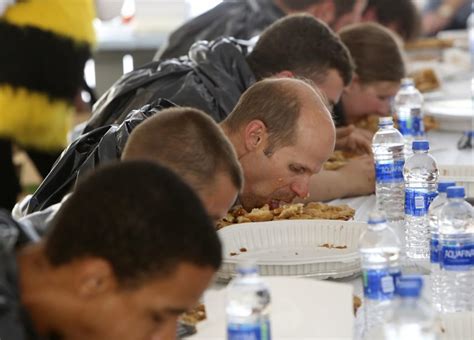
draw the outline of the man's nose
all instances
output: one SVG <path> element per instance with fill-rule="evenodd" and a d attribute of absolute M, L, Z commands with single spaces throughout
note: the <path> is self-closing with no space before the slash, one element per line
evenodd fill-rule
<path fill-rule="evenodd" d="M 291 189 L 298 197 L 303 198 L 307 198 L 307 197 L 309 193 L 309 176 L 305 176 L 305 177 L 298 180 L 292 183 L 291 188 Z"/>

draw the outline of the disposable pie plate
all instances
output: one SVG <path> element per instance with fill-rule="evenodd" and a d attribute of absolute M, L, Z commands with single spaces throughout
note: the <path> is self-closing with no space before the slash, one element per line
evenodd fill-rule
<path fill-rule="evenodd" d="M 445 314 L 441 316 L 441 323 L 442 327 L 441 332 L 441 340 L 449 340 L 474 339 L 474 312 L 466 312 L 462 313 Z"/>
<path fill-rule="evenodd" d="M 472 126 L 474 115 L 473 102 L 469 99 L 463 99 L 461 100 L 447 100 L 427 102 L 424 107 L 426 114 L 434 117 L 440 123 L 440 129 L 452 131 L 462 131 L 469 130 Z"/>
<path fill-rule="evenodd" d="M 284 220 L 266 222 L 237 224 L 221 229 L 218 233 L 223 244 L 224 252 L 224 262 L 218 273 L 218 280 L 230 280 L 235 274 L 237 264 L 241 261 L 249 259 L 256 260 L 261 275 L 268 276 L 284 276 L 313 277 L 322 279 L 331 278 L 340 278 L 354 275 L 360 271 L 360 265 L 357 245 L 360 235 L 366 228 L 366 223 L 328 220 Z"/>

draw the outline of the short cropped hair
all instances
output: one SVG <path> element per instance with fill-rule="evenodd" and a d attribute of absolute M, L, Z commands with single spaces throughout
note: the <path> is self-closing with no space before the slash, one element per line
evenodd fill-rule
<path fill-rule="evenodd" d="M 167 109 L 144 121 L 132 132 L 125 147 L 122 159 L 127 160 L 131 159 L 156 161 L 168 167 L 184 178 L 196 191 L 208 187 L 220 171 L 228 173 L 233 184 L 239 191 L 243 185 L 243 177 L 241 167 L 233 147 L 218 125 L 208 116 L 201 111 L 193 108 L 180 107 Z"/>
<path fill-rule="evenodd" d="M 323 80 L 330 69 L 336 69 L 343 80 L 345 85 L 349 84 L 352 78 L 353 68 L 352 60 L 349 52 L 336 34 L 323 22 L 309 15 L 303 14 L 297 14 L 284 17 L 275 22 L 264 31 L 252 51 L 246 58 L 257 79 L 263 79 L 285 70 L 290 71 L 299 76 L 319 81 Z"/>
<path fill-rule="evenodd" d="M 53 220 L 51 230 L 45 241 L 46 257 L 52 266 L 61 266 L 83 258 L 100 258 L 106 260 L 111 266 L 120 285 L 136 287 L 143 284 L 146 280 L 160 278 L 172 273 L 180 263 L 188 263 L 203 267 L 210 266 L 217 270 L 221 263 L 221 245 L 212 222 L 208 216 L 200 200 L 189 186 L 167 168 L 145 161 L 130 161 L 116 163 L 102 167 L 79 183 L 72 195 L 63 205 Z"/>
<path fill-rule="evenodd" d="M 377 18 L 377 22 L 385 26 L 394 25 L 397 32 L 405 41 L 415 40 L 420 34 L 421 30 L 421 15 L 419 10 L 413 0 L 368 0 L 368 4 L 365 11 L 374 10 Z"/>
<path fill-rule="evenodd" d="M 242 96 L 234 109 L 222 123 L 231 133 L 234 133 L 254 120 L 260 120 L 265 124 L 269 137 L 268 145 L 269 143 L 268 153 L 272 153 L 276 149 L 286 146 L 295 144 L 296 140 L 297 123 L 301 113 L 302 107 L 302 99 L 295 88 L 291 83 L 297 84 L 299 82 L 308 84 L 302 80 L 283 78 L 276 79 L 272 78 L 268 78 L 260 81 L 251 86 Z M 323 98 L 321 98 L 322 107 L 324 104 Z"/>
<path fill-rule="evenodd" d="M 404 58 L 400 42 L 396 35 L 387 29 L 380 25 L 375 23 L 360 23 L 343 28 L 339 33 L 341 39 L 348 48 L 354 60 L 356 67 L 355 72 L 363 83 L 367 83 L 379 81 L 387 81 L 400 82 L 405 75 L 405 67 Z"/>

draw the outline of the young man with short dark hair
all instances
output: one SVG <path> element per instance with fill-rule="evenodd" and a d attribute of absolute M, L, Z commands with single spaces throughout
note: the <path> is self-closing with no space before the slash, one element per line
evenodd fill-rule
<path fill-rule="evenodd" d="M 330 101 L 334 103 L 338 101 L 343 89 L 351 81 L 353 66 L 349 52 L 327 25 L 309 15 L 292 15 L 279 20 L 266 29 L 252 51 L 248 54 L 247 47 L 235 40 L 227 38 L 221 38 L 210 42 L 202 41 L 192 46 L 187 57 L 151 63 L 124 75 L 97 102 L 93 115 L 85 130 L 86 131 L 111 123 L 121 122 L 132 109 L 136 109 L 158 98 L 165 98 L 181 106 L 187 106 L 200 109 L 207 113 L 217 122 L 223 121 L 232 110 L 243 92 L 255 82 L 269 76 L 303 77 L 311 80 L 324 91 Z M 268 60 L 263 60 L 268 56 L 272 57 Z"/>
<path fill-rule="evenodd" d="M 2 304 L 0 311 L 0 339 L 40 339 L 86 339 L 90 340 L 117 339 L 145 339 L 160 338 L 163 332 L 173 334 L 178 316 L 195 305 L 221 263 L 221 246 L 213 225 L 199 199 L 188 186 L 170 171 L 153 163 L 128 161 L 104 167 L 80 183 L 54 219 L 51 231 L 44 241 L 36 244 L 27 244 L 15 251 L 3 251 L 0 258 L 0 300 Z"/>
<path fill-rule="evenodd" d="M 214 40 L 221 36 L 228 36 L 240 39 L 250 39 L 259 34 L 274 22 L 284 16 L 299 13 L 309 14 L 321 20 L 335 30 L 343 25 L 358 22 L 366 0 L 258 0 L 240 0 L 238 1 L 224 1 L 201 15 L 185 23 L 170 35 L 168 42 L 157 53 L 154 60 L 162 60 L 179 57 L 186 54 L 194 42 L 201 40 Z"/>

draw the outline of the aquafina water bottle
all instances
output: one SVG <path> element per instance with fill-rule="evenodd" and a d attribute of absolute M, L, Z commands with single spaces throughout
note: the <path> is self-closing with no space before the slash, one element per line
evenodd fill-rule
<path fill-rule="evenodd" d="M 395 281 L 400 275 L 399 256 L 400 258 L 400 242 L 398 236 L 387 223 L 385 218 L 382 214 L 378 213 L 372 213 L 369 217 L 367 230 L 362 234 L 359 240 L 359 249 L 361 260 L 363 286 L 364 290 L 364 299 L 363 308 L 365 319 L 365 336 L 368 337 L 380 328 L 387 310 L 391 307 L 395 292 Z"/>
<path fill-rule="evenodd" d="M 447 188 L 448 203 L 443 206 L 439 215 L 439 234 L 440 262 L 441 308 L 442 312 L 450 313 L 455 312 L 470 312 L 474 311 L 474 212 L 472 207 L 464 200 L 465 192 L 463 187 L 456 186 Z"/>
<path fill-rule="evenodd" d="M 397 296 L 394 302 L 393 308 L 387 313 L 384 327 L 384 340 L 437 340 L 435 324 L 435 314 L 428 304 L 421 297 L 423 282 L 422 276 L 402 276 L 398 279 L 397 286 Z"/>
<path fill-rule="evenodd" d="M 238 276 L 230 282 L 227 291 L 227 304 L 226 308 L 227 322 L 227 340 L 271 340 L 270 321 L 269 315 L 270 309 L 270 292 L 267 286 L 259 275 L 255 262 L 244 262 L 238 265 Z"/>
<path fill-rule="evenodd" d="M 423 102 L 423 96 L 415 87 L 413 79 L 409 78 L 404 78 L 402 81 L 401 88 L 395 97 L 394 104 L 395 114 L 397 118 L 397 123 L 399 131 L 401 132 L 405 139 L 405 153 L 410 155 L 411 151 L 412 141 L 415 139 L 424 139 L 424 128 L 422 108 Z"/>
<path fill-rule="evenodd" d="M 436 162 L 432 156 L 428 153 L 429 145 L 429 141 L 413 141 L 413 150 L 414 154 L 406 160 L 404 168 L 405 190 L 405 247 L 407 257 L 415 259 L 428 259 L 430 254 L 430 241 L 431 237 L 429 228 L 428 211 L 430 204 L 437 195 L 437 190 L 438 170 Z"/>
<path fill-rule="evenodd" d="M 381 117 L 379 120 L 379 129 L 372 139 L 372 147 L 375 161 L 376 183 L 376 190 L 377 208 L 384 213 L 389 222 L 404 220 L 404 186 L 403 169 L 405 161 L 404 158 L 404 139 L 400 132 L 394 128 L 392 117 Z"/>
<path fill-rule="evenodd" d="M 447 202 L 447 188 L 456 185 L 454 181 L 440 181 L 438 184 L 438 195 L 432 202 L 429 208 L 429 223 L 431 235 L 430 257 L 431 269 L 430 277 L 431 281 L 432 301 L 433 306 L 439 311 L 440 309 L 440 294 L 439 287 L 440 283 L 439 246 L 439 214 L 442 208 Z"/>

